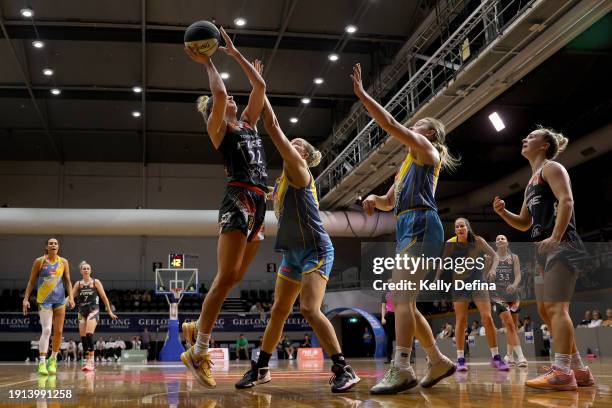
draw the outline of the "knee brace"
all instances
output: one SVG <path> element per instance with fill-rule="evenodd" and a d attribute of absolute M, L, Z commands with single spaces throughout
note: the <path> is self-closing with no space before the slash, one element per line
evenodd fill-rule
<path fill-rule="evenodd" d="M 88 343 L 88 352 L 93 352 L 94 350 L 94 344 L 93 337 L 93 333 L 87 333 L 86 336 Z"/>
<path fill-rule="evenodd" d="M 53 312 L 50 310 L 39 310 L 40 323 L 42 328 L 41 336 L 39 340 L 39 350 L 40 354 L 46 354 L 48 350 L 52 324 Z"/>

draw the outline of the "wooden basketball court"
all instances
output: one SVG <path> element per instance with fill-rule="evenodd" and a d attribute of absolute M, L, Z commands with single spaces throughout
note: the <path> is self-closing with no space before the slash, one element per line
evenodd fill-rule
<path fill-rule="evenodd" d="M 247 362 L 231 362 L 225 365 L 215 365 L 217 389 L 206 389 L 200 386 L 179 363 L 165 364 L 100 364 L 95 373 L 84 374 L 76 363 L 58 364 L 58 375 L 40 378 L 35 372 L 36 366 L 32 363 L 2 363 L 0 371 L 0 407 L 60 407 L 67 406 L 90 407 L 189 407 L 197 408 L 229 407 L 318 407 L 522 407 L 571 407 L 612 406 L 612 363 L 606 361 L 592 362 L 590 366 L 598 382 L 596 387 L 582 388 L 575 392 L 544 392 L 528 389 L 522 384 L 549 361 L 531 361 L 528 369 L 513 369 L 506 373 L 494 371 L 486 361 L 472 362 L 466 375 L 455 374 L 431 389 L 426 390 L 419 387 L 395 396 L 371 396 L 368 390 L 388 367 L 381 361 L 363 359 L 351 361 L 362 381 L 352 391 L 342 394 L 332 394 L 329 389 L 328 380 L 330 376 L 329 363 L 303 366 L 294 361 L 281 361 L 272 372 L 272 382 L 247 390 L 236 390 L 233 385 L 247 369 Z M 72 399 L 15 399 L 16 391 L 47 390 L 47 394 L 58 393 L 62 390 L 71 390 Z M 418 377 L 423 375 L 425 364 L 420 360 L 415 367 Z"/>

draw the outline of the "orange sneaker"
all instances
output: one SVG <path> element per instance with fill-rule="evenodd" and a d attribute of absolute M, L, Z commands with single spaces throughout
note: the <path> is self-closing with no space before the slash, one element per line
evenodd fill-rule
<path fill-rule="evenodd" d="M 575 369 L 573 370 L 576 381 L 578 387 L 589 387 L 595 385 L 595 380 L 589 368 L 585 366 L 584 369 Z"/>
<path fill-rule="evenodd" d="M 572 391 L 577 389 L 577 383 L 573 371 L 570 370 L 569 374 L 564 373 L 561 369 L 553 365 L 548 372 L 525 382 L 525 385 L 532 388 L 547 390 Z"/>

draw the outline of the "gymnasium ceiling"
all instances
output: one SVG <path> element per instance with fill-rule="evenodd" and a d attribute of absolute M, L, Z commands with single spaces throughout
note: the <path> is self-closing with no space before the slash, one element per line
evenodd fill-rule
<path fill-rule="evenodd" d="M 260 58 L 266 63 L 268 92 L 284 129 L 291 136 L 303 136 L 320 145 L 330 134 L 333 124 L 341 120 L 355 100 L 348 75 L 353 62 L 361 62 L 367 82 L 391 60 L 431 9 L 435 1 L 347 0 L 235 0 L 151 0 L 143 1 L 21 0 L 0 0 L 0 18 L 10 40 L 0 33 L 0 160 L 101 161 L 115 162 L 222 163 L 218 154 L 212 149 L 193 101 L 209 87 L 203 70 L 183 54 L 182 30 L 194 20 L 208 19 L 226 27 L 248 59 Z M 463 165 L 453 179 L 458 187 L 440 194 L 445 196 L 489 182 L 523 165 L 518 149 L 519 141 L 537 122 L 560 129 L 575 139 L 608 122 L 612 111 L 609 89 L 612 66 L 612 19 L 609 14 L 448 135 L 451 148 L 463 156 Z M 213 58 L 219 70 L 231 74 L 225 85 L 244 104 L 250 86 L 237 65 L 220 52 Z M 495 110 L 505 119 L 507 128 L 497 134 L 486 117 Z M 22 17 L 19 11 L 27 6 L 34 11 L 35 30 L 30 19 Z M 233 22 L 238 15 L 247 18 L 247 26 L 238 29 Z M 350 36 L 344 32 L 346 24 L 355 24 L 359 30 Z M 269 154 L 272 167 L 280 167 L 279 155 Z M 35 49 L 31 42 L 37 38 L 46 42 L 43 49 Z M 131 91 L 134 86 L 145 87 L 145 98 Z M 41 73 L 44 67 L 54 68 L 54 75 L 48 78 Z M 337 62 L 327 61 L 331 51 L 340 54 Z M 326 81 L 320 86 L 313 85 L 313 78 L 320 76 Z M 300 99 L 311 94 L 311 103 L 305 107 Z M 63 90 L 59 96 L 49 94 L 53 86 Z M 145 112 L 139 119 L 132 116 L 132 111 Z M 266 150 L 272 153 L 273 147 L 266 137 Z M 289 117 L 299 117 L 299 123 L 291 125 Z M 39 106 L 41 121 L 32 100 Z"/>

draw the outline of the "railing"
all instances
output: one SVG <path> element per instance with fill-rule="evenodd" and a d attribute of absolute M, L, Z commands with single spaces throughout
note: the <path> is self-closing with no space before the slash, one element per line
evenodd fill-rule
<path fill-rule="evenodd" d="M 483 2 L 471 13 L 442 45 L 417 71 L 408 81 L 383 107 L 401 123 L 407 123 L 418 110 L 437 95 L 440 91 L 451 83 L 470 61 L 474 60 L 483 50 L 497 38 L 501 32 L 527 9 L 535 0 L 528 1 L 523 4 L 518 0 L 489 0 Z M 316 182 L 320 197 L 325 197 L 343 178 L 368 157 L 387 140 L 388 135 L 371 119 L 347 146 L 317 178 Z M 499 24 L 503 18 L 505 24 Z M 469 49 L 469 57 L 465 51 Z"/>

